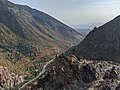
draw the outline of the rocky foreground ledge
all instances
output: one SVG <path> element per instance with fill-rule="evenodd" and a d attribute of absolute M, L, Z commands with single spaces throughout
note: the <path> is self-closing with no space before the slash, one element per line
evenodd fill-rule
<path fill-rule="evenodd" d="M 90 60 L 78 59 L 73 55 L 69 55 L 71 56 L 59 56 L 52 60 L 48 63 L 46 65 L 41 73 L 34 79 L 24 85 L 19 89 L 22 90 L 120 90 L 120 66 L 119 64 L 115 64 L 111 62 L 102 61 L 94 60 L 95 61 Z"/>
<path fill-rule="evenodd" d="M 11 90 L 9 89 L 23 82 L 24 81 L 24 77 L 22 76 L 15 75 L 14 73 L 10 73 L 7 67 L 0 66 L 0 90 Z"/>

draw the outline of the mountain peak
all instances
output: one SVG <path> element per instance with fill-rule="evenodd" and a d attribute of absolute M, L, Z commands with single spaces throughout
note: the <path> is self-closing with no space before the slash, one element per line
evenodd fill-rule
<path fill-rule="evenodd" d="M 113 20 L 118 19 L 120 20 L 120 15 L 116 16 Z"/>
<path fill-rule="evenodd" d="M 70 49 L 70 53 L 72 50 L 72 54 L 74 54 L 78 57 L 89 59 L 95 59 L 111 61 L 115 62 L 119 62 L 120 56 L 120 46 L 119 48 L 120 44 L 120 16 L 118 16 L 109 22 L 105 24 L 104 25 L 97 28 L 94 28 L 93 31 L 91 31 L 81 43 L 74 47 Z"/>

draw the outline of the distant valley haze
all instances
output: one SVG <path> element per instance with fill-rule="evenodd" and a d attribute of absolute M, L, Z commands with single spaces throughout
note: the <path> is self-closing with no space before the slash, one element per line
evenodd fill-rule
<path fill-rule="evenodd" d="M 80 25 L 80 29 L 92 29 L 97 26 L 100 26 L 105 23 L 112 19 L 120 14 L 119 7 L 120 9 L 120 0 L 88 0 L 9 0 L 17 4 L 27 5 L 39 10 L 45 12 L 61 21 L 70 26 L 74 25 Z M 84 28 L 83 27 L 84 24 Z"/>

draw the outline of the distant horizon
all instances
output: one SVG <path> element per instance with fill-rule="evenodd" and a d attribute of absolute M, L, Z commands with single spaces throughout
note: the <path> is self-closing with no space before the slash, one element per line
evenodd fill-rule
<path fill-rule="evenodd" d="M 42 1 L 36 0 L 37 1 L 29 0 L 8 0 L 16 4 L 25 5 L 27 5 L 38 10 L 46 13 L 60 21 L 70 26 L 78 25 L 82 26 L 82 25 L 87 27 L 87 25 L 91 27 L 88 28 L 93 28 L 97 26 L 99 26 L 106 23 L 107 22 L 111 20 L 117 16 L 120 15 L 119 9 L 120 7 L 120 1 L 118 0 L 114 1 L 112 0 L 108 0 L 104 1 L 104 0 L 99 1 L 93 0 L 75 0 L 77 1 L 69 0 L 65 0 L 67 1 L 61 0 L 58 1 L 54 0 L 50 1 L 40 0 Z"/>

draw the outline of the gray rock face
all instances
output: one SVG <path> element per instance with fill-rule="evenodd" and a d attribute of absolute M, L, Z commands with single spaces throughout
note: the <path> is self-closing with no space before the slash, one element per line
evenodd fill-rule
<path fill-rule="evenodd" d="M 116 88 L 116 90 L 120 90 L 120 82 Z"/>
<path fill-rule="evenodd" d="M 7 67 L 0 66 L 0 87 L 1 89 L 0 90 L 2 89 L 2 90 L 6 89 L 5 90 L 17 85 L 23 82 L 24 81 L 24 77 L 22 76 L 15 75 L 14 73 L 11 74 L 8 69 Z"/>
<path fill-rule="evenodd" d="M 97 73 L 95 69 L 92 65 L 86 64 L 84 67 L 83 65 L 81 69 L 83 70 L 81 70 L 82 74 L 82 80 L 86 83 L 88 83 L 97 79 L 97 74 L 96 76 Z"/>
<path fill-rule="evenodd" d="M 119 65 L 116 65 L 116 64 L 104 61 L 95 61 L 80 59 L 80 60 L 75 57 L 74 55 L 69 55 L 71 56 L 59 56 L 57 57 L 53 60 L 48 63 L 44 68 L 41 74 L 37 77 L 31 81 L 27 83 L 20 88 L 20 90 L 39 90 L 37 89 L 44 90 L 114 90 L 119 88 L 120 70 L 120 69 Z"/>
<path fill-rule="evenodd" d="M 105 73 L 105 74 L 103 78 L 106 79 L 117 79 L 118 77 L 117 73 L 113 67 L 111 70 L 107 70 Z"/>

